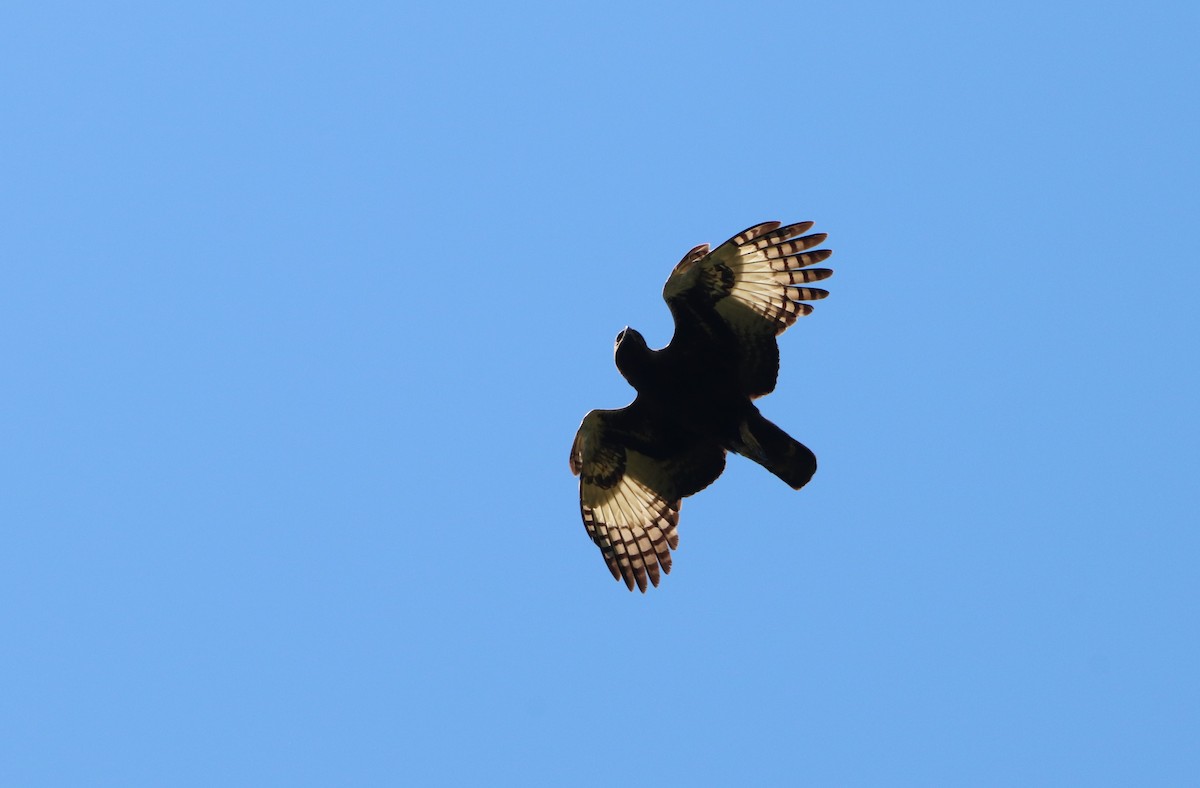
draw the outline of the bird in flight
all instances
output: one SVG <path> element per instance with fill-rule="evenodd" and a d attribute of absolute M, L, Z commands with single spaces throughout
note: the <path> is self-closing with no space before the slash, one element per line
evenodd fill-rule
<path fill-rule="evenodd" d="M 815 249 L 827 239 L 825 233 L 808 234 L 812 221 L 786 225 L 773 221 L 752 226 L 711 251 L 707 243 L 691 249 L 673 269 L 662 292 L 674 320 L 674 336 L 665 348 L 651 351 L 642 335 L 628 326 L 615 337 L 614 360 L 619 371 L 638 393 L 632 405 L 616 410 L 593 410 L 585 416 L 571 448 L 570 469 L 580 477 L 580 504 L 584 526 L 616 579 L 644 591 L 672 568 L 671 550 L 678 546 L 677 525 L 681 499 L 699 492 L 720 477 L 728 450 L 754 460 L 795 489 L 803 487 L 817 471 L 814 453 L 762 416 L 752 400 L 774 391 L 779 367 L 778 335 L 814 308 L 805 302 L 825 298 L 829 292 L 806 285 L 831 277 L 832 269 L 809 267 L 830 257 L 830 249 Z"/>

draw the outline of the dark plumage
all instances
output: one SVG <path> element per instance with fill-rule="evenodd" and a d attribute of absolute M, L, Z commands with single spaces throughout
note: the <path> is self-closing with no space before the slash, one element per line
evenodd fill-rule
<path fill-rule="evenodd" d="M 643 591 L 671 569 L 671 550 L 679 544 L 676 530 L 680 500 L 710 485 L 723 471 L 727 450 L 753 459 L 797 490 L 809 481 L 817 467 L 813 453 L 762 416 L 751 400 L 774 390 L 780 365 L 776 336 L 813 308 L 803 301 L 822 299 L 828 292 L 805 285 L 831 277 L 832 270 L 808 267 L 829 257 L 830 249 L 813 249 L 825 240 L 825 234 L 801 235 L 812 227 L 811 221 L 781 227 L 778 221 L 753 226 L 711 251 L 706 243 L 689 251 L 672 272 L 662 292 L 676 324 L 671 342 L 663 349 L 651 350 L 639 332 L 627 327 L 615 339 L 614 358 L 619 371 L 638 392 L 633 404 L 618 410 L 593 410 L 585 417 L 572 446 L 570 467 L 580 478 L 581 511 L 587 531 L 600 550 L 614 577 Z"/>

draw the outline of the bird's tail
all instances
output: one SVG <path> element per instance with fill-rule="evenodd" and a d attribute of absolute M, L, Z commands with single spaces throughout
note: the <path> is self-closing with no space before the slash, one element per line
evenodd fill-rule
<path fill-rule="evenodd" d="M 729 448 L 761 465 L 796 490 L 802 487 L 814 476 L 817 466 L 816 458 L 811 450 L 790 436 L 755 410 L 740 422 L 736 438 Z"/>

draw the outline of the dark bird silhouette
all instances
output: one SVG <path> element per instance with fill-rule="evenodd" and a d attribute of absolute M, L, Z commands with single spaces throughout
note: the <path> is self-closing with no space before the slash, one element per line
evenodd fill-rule
<path fill-rule="evenodd" d="M 585 416 L 571 448 L 570 468 L 580 479 L 580 504 L 584 524 L 615 578 L 643 591 L 671 569 L 671 550 L 678 546 L 677 524 L 681 499 L 708 487 L 723 472 L 727 450 L 753 460 L 797 490 L 805 485 L 816 471 L 816 455 L 760 414 L 752 400 L 775 389 L 779 366 L 777 336 L 813 308 L 803 301 L 823 299 L 829 292 L 805 285 L 829 278 L 833 270 L 807 267 L 829 258 L 831 249 L 813 249 L 827 239 L 824 233 L 805 235 L 812 221 L 782 226 L 777 221 L 752 226 L 710 252 L 708 243 L 693 248 L 677 263 L 662 291 L 674 319 L 675 333 L 666 348 L 651 350 L 640 333 L 627 327 L 615 339 L 614 357 L 617 368 L 638 393 L 632 404 L 619 410 L 593 410 Z"/>

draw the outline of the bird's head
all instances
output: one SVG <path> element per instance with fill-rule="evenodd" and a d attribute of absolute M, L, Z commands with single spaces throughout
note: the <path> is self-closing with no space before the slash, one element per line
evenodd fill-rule
<path fill-rule="evenodd" d="M 634 382 L 634 377 L 640 377 L 637 372 L 644 364 L 649 354 L 648 346 L 643 336 L 634 329 L 626 327 L 617 336 L 614 342 L 614 360 L 617 367 L 627 379 L 636 386 Z"/>
<path fill-rule="evenodd" d="M 614 353 L 621 353 L 624 346 L 625 352 L 634 351 L 638 349 L 646 349 L 647 345 L 643 336 L 636 330 L 626 326 L 617 336 L 614 341 Z"/>

